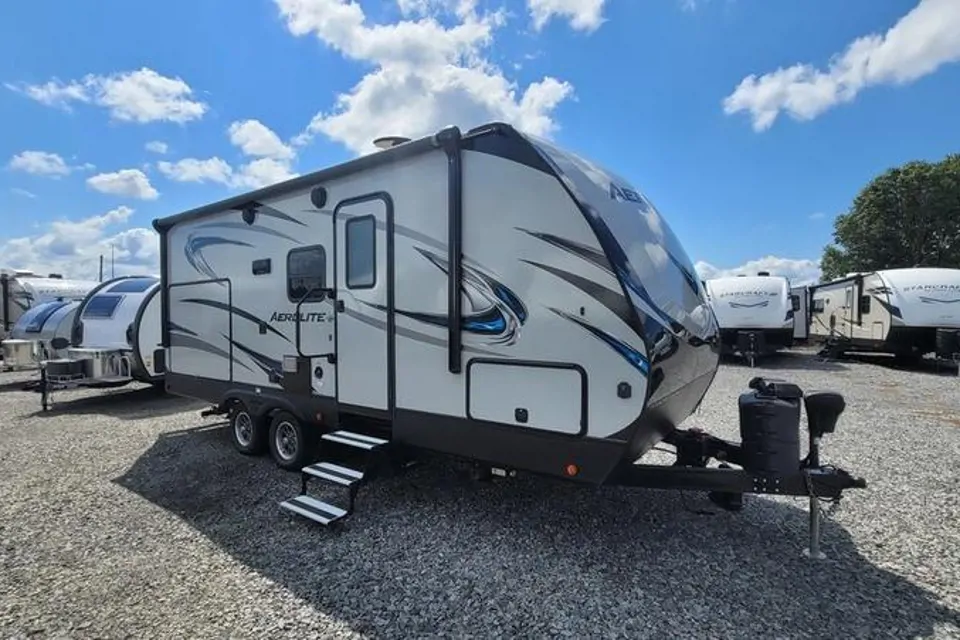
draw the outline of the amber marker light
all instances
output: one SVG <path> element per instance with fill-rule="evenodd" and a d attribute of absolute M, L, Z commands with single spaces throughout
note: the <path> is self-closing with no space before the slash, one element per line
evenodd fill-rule
<path fill-rule="evenodd" d="M 579 469 L 577 465 L 571 463 L 566 466 L 565 469 L 566 474 L 571 477 L 576 475 L 579 473 Z"/>

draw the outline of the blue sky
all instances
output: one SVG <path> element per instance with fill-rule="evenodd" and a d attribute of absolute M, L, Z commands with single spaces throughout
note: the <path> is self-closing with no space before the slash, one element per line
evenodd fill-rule
<path fill-rule="evenodd" d="M 450 123 L 467 128 L 487 119 L 506 120 L 556 141 L 628 177 L 659 207 L 704 275 L 764 267 L 798 279 L 815 277 L 822 248 L 831 238 L 832 220 L 874 174 L 910 159 L 936 159 L 960 150 L 960 64 L 960 3 L 956 0 L 454 0 L 405 0 L 350 3 L 339 0 L 169 0 L 162 4 L 52 1 L 7 4 L 0 28 L 0 216 L 0 266 L 93 275 L 98 255 L 114 245 L 121 272 L 156 269 L 157 251 L 150 220 L 366 153 L 374 136 L 392 133 L 418 137 Z"/>

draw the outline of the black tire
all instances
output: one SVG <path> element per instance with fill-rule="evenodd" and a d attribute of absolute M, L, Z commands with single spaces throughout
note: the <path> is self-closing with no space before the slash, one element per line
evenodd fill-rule
<path fill-rule="evenodd" d="M 262 420 L 258 420 L 247 408 L 243 402 L 236 402 L 231 405 L 229 412 L 229 430 L 232 443 L 239 452 L 245 455 L 260 455 L 267 449 L 267 430 L 264 426 Z"/>
<path fill-rule="evenodd" d="M 268 442 L 271 456 L 279 467 L 286 470 L 298 470 L 307 465 L 313 454 L 313 440 L 310 433 L 294 415 L 286 411 L 278 411 L 273 417 L 270 424 Z"/>

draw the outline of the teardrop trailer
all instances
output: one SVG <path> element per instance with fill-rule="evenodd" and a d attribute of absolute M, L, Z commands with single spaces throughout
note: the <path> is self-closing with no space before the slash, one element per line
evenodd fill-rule
<path fill-rule="evenodd" d="M 152 356 L 160 342 L 160 278 L 148 276 L 120 276 L 99 284 L 88 293 L 75 311 L 69 338 L 58 336 L 50 341 L 52 348 L 61 353 L 61 357 L 44 360 L 40 362 L 40 380 L 34 389 L 41 394 L 41 408 L 48 411 L 51 395 L 56 391 L 80 388 L 115 388 L 138 382 L 160 385 L 163 376 L 157 370 Z"/>
<path fill-rule="evenodd" d="M 352 514 L 358 490 L 393 453 L 425 451 L 463 458 L 493 473 L 530 472 L 596 485 L 611 484 L 708 491 L 720 505 L 737 510 L 742 493 L 809 496 L 812 508 L 866 482 L 819 460 L 820 437 L 833 431 L 845 404 L 837 393 L 805 394 L 789 382 L 755 379 L 740 400 L 742 445 L 679 426 L 700 404 L 719 367 L 718 327 L 692 263 L 653 204 L 621 178 L 552 144 L 494 122 L 463 133 L 454 126 L 418 140 L 392 139 L 379 151 L 333 167 L 154 222 L 161 239 L 162 345 L 152 357 L 170 393 L 211 402 L 204 415 L 228 415 L 234 446 L 245 455 L 268 451 L 281 468 L 301 471 L 301 493 L 281 503 L 282 508 L 327 526 Z M 660 441 L 676 446 L 677 460 L 671 467 L 637 462 Z M 347 489 L 342 507 L 307 494 L 311 479 Z M 811 451 L 801 460 L 799 442 L 801 403 L 806 407 Z M 820 508 L 811 509 L 811 548 L 816 555 Z"/>

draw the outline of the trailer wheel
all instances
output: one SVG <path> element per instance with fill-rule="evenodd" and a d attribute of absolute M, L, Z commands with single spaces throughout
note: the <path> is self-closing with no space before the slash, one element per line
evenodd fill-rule
<path fill-rule="evenodd" d="M 261 422 L 256 419 L 242 402 L 236 402 L 231 405 L 229 412 L 229 422 L 231 438 L 235 448 L 241 453 L 247 455 L 260 455 L 266 448 L 267 433 Z"/>
<path fill-rule="evenodd" d="M 298 470 L 305 466 L 312 452 L 311 439 L 300 421 L 293 415 L 286 411 L 279 411 L 274 415 L 269 428 L 269 447 L 271 455 L 278 466 L 286 470 Z"/>

